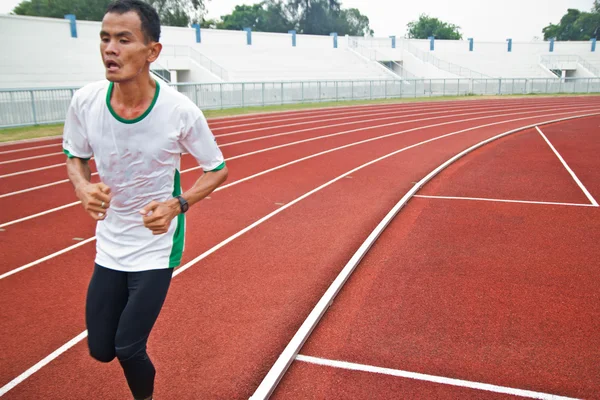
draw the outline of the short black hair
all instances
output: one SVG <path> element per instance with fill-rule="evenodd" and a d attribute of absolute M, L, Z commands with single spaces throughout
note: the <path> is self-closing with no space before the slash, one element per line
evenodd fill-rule
<path fill-rule="evenodd" d="M 141 28 L 147 42 L 150 40 L 157 42 L 159 41 L 161 31 L 159 14 L 150 4 L 140 0 L 117 0 L 110 3 L 107 7 L 106 14 L 111 13 L 123 14 L 132 11 L 137 13 L 141 21 Z"/>

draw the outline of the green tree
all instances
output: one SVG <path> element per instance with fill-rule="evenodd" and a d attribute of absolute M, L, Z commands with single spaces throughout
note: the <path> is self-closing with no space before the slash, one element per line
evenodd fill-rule
<path fill-rule="evenodd" d="M 599 13 L 600 13 L 600 0 L 594 0 L 593 9 L 592 7 L 592 12 Z"/>
<path fill-rule="evenodd" d="M 542 29 L 544 36 L 544 41 L 553 38 L 563 41 L 584 41 L 600 36 L 600 13 L 596 12 L 584 12 L 574 9 L 568 9 L 566 14 L 560 20 L 559 24 L 550 24 Z M 595 6 L 597 5 L 598 1 L 596 1 Z"/>
<path fill-rule="evenodd" d="M 240 30 L 249 26 L 253 31 L 268 32 L 281 32 L 285 33 L 294 28 L 293 23 L 289 21 L 282 3 L 271 0 L 267 0 L 260 3 L 252 5 L 238 5 L 231 14 L 225 15 L 221 17 L 221 21 L 216 23 L 216 28 L 221 29 Z"/>
<path fill-rule="evenodd" d="M 12 13 L 19 15 L 36 16 L 56 18 L 63 18 L 67 14 L 75 14 L 79 20 L 87 20 L 100 21 L 104 15 L 107 6 L 111 0 L 24 0 L 13 9 Z"/>
<path fill-rule="evenodd" d="M 22 15 L 47 17 L 56 18 L 63 18 L 67 14 L 75 14 L 78 20 L 82 20 L 101 21 L 105 13 L 107 7 L 111 0 L 24 0 L 13 9 L 13 14 Z M 179 26 L 187 26 L 192 22 L 199 21 L 204 10 L 203 4 L 203 0 L 145 0 L 156 9 L 161 19 L 162 25 Z"/>
<path fill-rule="evenodd" d="M 359 36 L 373 34 L 369 26 L 369 20 L 367 16 L 362 15 L 358 9 L 342 9 L 340 0 L 288 0 L 288 11 L 295 26 L 300 33 L 326 35 L 332 32 L 336 32 L 340 35 L 346 35 L 346 34 Z"/>
<path fill-rule="evenodd" d="M 342 34 L 347 34 L 353 36 L 373 36 L 374 32 L 370 27 L 368 17 L 361 14 L 359 10 L 355 8 L 349 9 L 342 9 L 339 14 L 338 21 L 336 25 L 335 31 Z"/>
<path fill-rule="evenodd" d="M 460 32 L 460 27 L 429 16 L 425 14 L 421 14 L 418 20 L 409 22 L 407 26 L 408 30 L 407 37 L 413 39 L 426 39 L 433 36 L 437 39 L 459 40 L 463 38 Z"/>

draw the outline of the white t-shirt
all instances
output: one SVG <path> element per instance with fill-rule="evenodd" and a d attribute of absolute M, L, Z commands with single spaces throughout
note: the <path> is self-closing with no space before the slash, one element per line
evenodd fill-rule
<path fill-rule="evenodd" d="M 63 147 L 67 156 L 87 159 L 93 156 L 102 182 L 111 188 L 112 198 L 105 220 L 98 222 L 96 230 L 97 244 L 96 263 L 107 268 L 124 271 L 139 271 L 177 267 L 180 263 L 184 245 L 185 219 L 183 213 L 173 219 L 167 233 L 155 236 L 144 226 L 140 210 L 152 201 L 165 201 L 181 193 L 179 174 L 181 153 L 188 152 L 194 156 L 204 171 L 212 171 L 224 168 L 224 159 L 204 116 L 192 101 L 171 87 L 157 83 L 156 93 L 152 103 L 146 112 L 134 120 L 125 120 L 117 115 L 109 104 L 113 84 L 106 80 L 87 85 L 75 93 L 68 111 L 64 128 Z"/>

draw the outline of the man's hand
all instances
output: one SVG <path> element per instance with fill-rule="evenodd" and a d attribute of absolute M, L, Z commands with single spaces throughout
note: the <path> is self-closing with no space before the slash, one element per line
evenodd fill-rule
<path fill-rule="evenodd" d="M 171 222 L 181 211 L 178 199 L 171 199 L 165 202 L 159 202 L 153 201 L 149 204 L 140 210 L 140 213 L 143 217 L 144 226 L 151 230 L 154 235 L 158 235 L 167 233 Z"/>
<path fill-rule="evenodd" d="M 96 221 L 105 219 L 107 210 L 110 206 L 111 190 L 108 186 L 101 182 L 94 184 L 87 182 L 76 187 L 75 192 L 77 196 L 81 201 L 83 206 L 86 211 Z"/>

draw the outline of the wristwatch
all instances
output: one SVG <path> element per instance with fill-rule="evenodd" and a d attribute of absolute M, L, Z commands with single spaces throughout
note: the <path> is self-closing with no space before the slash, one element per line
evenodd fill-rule
<path fill-rule="evenodd" d="M 176 196 L 180 204 L 181 212 L 181 213 L 185 213 L 189 209 L 189 205 L 187 201 L 181 196 Z"/>

